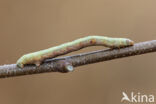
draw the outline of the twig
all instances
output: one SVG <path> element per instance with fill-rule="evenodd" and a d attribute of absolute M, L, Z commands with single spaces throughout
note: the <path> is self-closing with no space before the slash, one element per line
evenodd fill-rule
<path fill-rule="evenodd" d="M 2 78 L 14 76 L 27 75 L 40 73 L 51 72 L 68 72 L 73 70 L 73 67 L 75 67 L 88 64 L 104 61 L 106 61 L 119 58 L 131 56 L 143 54 L 147 53 L 154 52 L 156 51 L 156 40 L 152 40 L 152 41 L 143 42 L 139 43 L 136 43 L 134 46 L 122 48 L 120 49 L 110 49 L 102 50 L 86 53 L 81 54 L 77 55 L 62 57 L 63 58 L 58 58 L 48 59 L 43 62 L 39 67 L 37 67 L 34 65 L 27 65 L 23 68 L 22 69 L 16 66 L 16 64 L 13 64 L 0 66 L 0 78 Z"/>

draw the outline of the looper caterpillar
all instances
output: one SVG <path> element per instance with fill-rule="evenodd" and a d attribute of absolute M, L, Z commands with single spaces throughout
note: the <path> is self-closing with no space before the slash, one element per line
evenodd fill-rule
<path fill-rule="evenodd" d="M 75 40 L 71 42 L 66 43 L 61 45 L 50 48 L 36 52 L 31 53 L 24 55 L 18 60 L 16 64 L 17 64 L 18 67 L 22 68 L 25 66 L 23 65 L 30 64 L 36 64 L 34 65 L 39 66 L 44 60 L 48 58 L 52 58 L 69 53 L 69 52 L 76 51 L 89 46 L 104 46 L 112 48 L 117 48 L 129 46 L 131 46 L 135 43 L 131 40 L 126 38 L 115 38 L 100 36 L 89 36 Z"/>

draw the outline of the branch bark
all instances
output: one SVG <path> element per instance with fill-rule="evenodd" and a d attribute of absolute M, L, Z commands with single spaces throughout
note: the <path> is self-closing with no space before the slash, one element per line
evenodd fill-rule
<path fill-rule="evenodd" d="M 22 69 L 16 66 L 16 64 L 14 64 L 4 65 L 0 66 L 0 78 L 3 78 L 17 76 L 34 74 L 50 72 L 68 72 L 73 70 L 73 67 L 75 67 L 90 64 L 99 62 L 104 61 L 106 61 L 119 58 L 131 56 L 143 54 L 152 52 L 156 52 L 156 40 L 152 40 L 146 42 L 136 43 L 134 46 L 117 49 L 108 49 L 96 51 L 85 53 L 80 54 L 76 55 L 63 57 L 59 58 L 48 59 L 43 62 L 39 67 L 37 67 L 34 65 L 27 65 L 23 68 Z"/>

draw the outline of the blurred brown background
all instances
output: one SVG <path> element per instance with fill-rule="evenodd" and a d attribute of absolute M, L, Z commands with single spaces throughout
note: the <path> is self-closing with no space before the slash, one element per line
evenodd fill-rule
<path fill-rule="evenodd" d="M 18 58 L 23 54 L 47 48 L 82 37 L 90 35 L 100 35 L 114 37 L 126 37 L 138 42 L 156 39 L 156 0 L 0 0 L 0 48 L 1 46 L 0 64 L 8 64 L 15 63 Z M 57 73 L 50 73 L 10 78 L 4 79 L 0 79 L 0 104 L 121 104 L 122 92 L 130 93 L 132 91 L 136 93 L 139 92 L 142 94 L 154 94 L 156 97 L 156 54 L 153 53 L 137 56 L 136 56 L 89 65 L 76 68 L 74 72 L 65 74 Z M 71 54 L 77 54 L 81 52 L 87 52 L 93 50 L 103 49 L 103 47 L 91 47 Z"/>

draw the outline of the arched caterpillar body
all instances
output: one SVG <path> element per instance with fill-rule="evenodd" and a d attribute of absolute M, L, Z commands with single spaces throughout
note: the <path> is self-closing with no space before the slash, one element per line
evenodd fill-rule
<path fill-rule="evenodd" d="M 75 51 L 81 49 L 85 47 L 92 46 L 104 46 L 112 48 L 118 48 L 127 46 L 131 46 L 135 43 L 131 40 L 126 38 L 113 38 L 101 36 L 89 36 L 75 40 L 71 42 L 70 42 L 57 46 L 47 49 L 32 53 L 27 54 L 22 56 L 17 62 L 17 66 L 21 68 L 25 67 L 24 66 L 24 65 L 29 64 L 36 64 L 34 65 L 39 66 L 44 60 L 48 58 L 52 58 L 69 53 L 70 52 Z"/>

